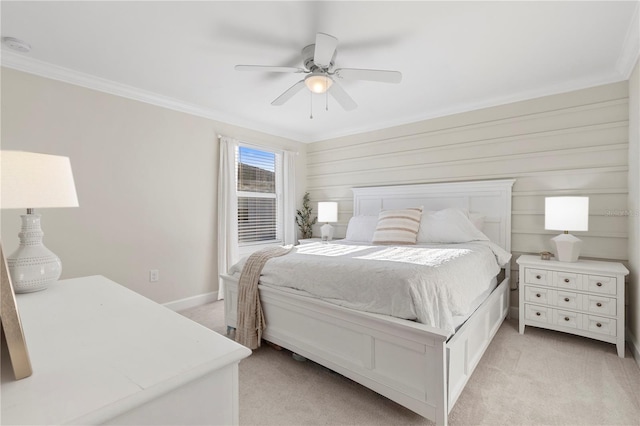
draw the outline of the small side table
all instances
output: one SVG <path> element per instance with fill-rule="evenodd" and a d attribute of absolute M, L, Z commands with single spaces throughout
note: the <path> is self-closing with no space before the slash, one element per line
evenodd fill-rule
<path fill-rule="evenodd" d="M 624 357 L 625 351 L 625 316 L 624 307 L 625 277 L 629 272 L 621 263 L 580 259 L 576 262 L 562 262 L 554 260 L 541 260 L 539 256 L 523 255 L 518 258 L 520 287 L 519 294 L 519 333 L 523 335 L 526 325 L 564 332 L 616 344 L 618 357 Z"/>

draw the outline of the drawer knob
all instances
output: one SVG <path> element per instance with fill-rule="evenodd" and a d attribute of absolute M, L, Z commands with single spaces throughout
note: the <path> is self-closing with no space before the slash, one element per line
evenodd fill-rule
<path fill-rule="evenodd" d="M 536 297 L 540 298 L 542 296 L 540 295 L 542 294 L 538 293 L 537 292 Z"/>
<path fill-rule="evenodd" d="M 597 302 L 596 305 L 598 307 L 602 307 L 602 303 L 601 302 Z"/>
<path fill-rule="evenodd" d="M 536 275 L 536 279 L 541 279 L 541 275 Z"/>
<path fill-rule="evenodd" d="M 570 279 L 566 278 L 564 280 L 565 283 L 569 283 L 570 281 Z"/>
<path fill-rule="evenodd" d="M 569 321 L 571 319 L 568 317 L 564 317 L 565 322 L 566 321 Z"/>
<path fill-rule="evenodd" d="M 598 322 L 597 324 L 596 322 L 596 326 L 600 328 L 601 326 L 602 328 L 602 324 Z"/>
<path fill-rule="evenodd" d="M 599 287 L 603 286 L 602 285 L 602 283 L 601 282 L 597 282 L 596 286 L 597 285 Z"/>
<path fill-rule="evenodd" d="M 542 314 L 540 312 L 536 312 L 536 316 L 540 316 Z"/>
<path fill-rule="evenodd" d="M 567 297 L 565 297 L 564 300 L 565 302 L 569 302 L 571 300 Z"/>

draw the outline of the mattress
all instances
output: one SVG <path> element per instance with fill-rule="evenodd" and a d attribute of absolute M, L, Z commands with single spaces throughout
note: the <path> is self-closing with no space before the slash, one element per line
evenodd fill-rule
<path fill-rule="evenodd" d="M 463 314 L 453 316 L 453 322 L 456 332 L 466 321 L 493 291 L 498 285 L 498 277 L 493 277 L 489 285 L 486 290 L 477 296 L 475 300 L 471 304 L 471 309 Z"/>
<path fill-rule="evenodd" d="M 295 247 L 289 255 L 269 260 L 262 271 L 259 284 L 321 299 L 325 301 L 357 310 L 382 314 L 415 321 L 432 326 L 453 334 L 457 326 L 466 319 L 495 287 L 497 276 L 502 266 L 508 262 L 510 255 L 494 243 L 487 241 L 476 241 L 459 244 L 439 244 L 408 246 L 377 246 L 343 242 L 307 244 Z M 239 276 L 244 260 L 231 267 L 230 273 Z"/>

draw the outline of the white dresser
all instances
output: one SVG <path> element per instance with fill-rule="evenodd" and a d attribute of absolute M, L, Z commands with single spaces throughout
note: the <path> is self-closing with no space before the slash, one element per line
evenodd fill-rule
<path fill-rule="evenodd" d="M 2 425 L 103 424 L 155 425 L 166 424 L 238 424 L 238 363 L 252 351 L 102 276 L 93 276 L 60 281 L 45 291 L 17 295 L 17 301 L 33 370 L 32 376 L 15 382 L 7 357 L 3 356 L 2 367 L 1 403 Z"/>
<path fill-rule="evenodd" d="M 561 262 L 553 260 L 541 260 L 539 256 L 523 255 L 518 258 L 520 287 L 519 292 L 519 333 L 524 333 L 525 325 L 540 327 L 574 334 L 616 344 L 618 356 L 624 357 L 625 349 L 624 320 L 625 316 L 624 303 L 625 277 L 629 272 L 622 264 L 615 262 L 580 260 L 576 262 Z"/>

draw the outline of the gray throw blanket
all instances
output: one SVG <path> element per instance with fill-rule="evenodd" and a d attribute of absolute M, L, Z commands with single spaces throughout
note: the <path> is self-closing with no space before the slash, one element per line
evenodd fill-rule
<path fill-rule="evenodd" d="M 262 332 L 266 326 L 258 291 L 258 284 L 262 269 L 269 259 L 287 254 L 291 251 L 292 246 L 285 247 L 272 247 L 257 251 L 249 256 L 243 268 L 239 279 L 238 290 L 237 323 L 235 340 L 239 343 L 251 349 L 257 349 L 261 344 Z"/>

